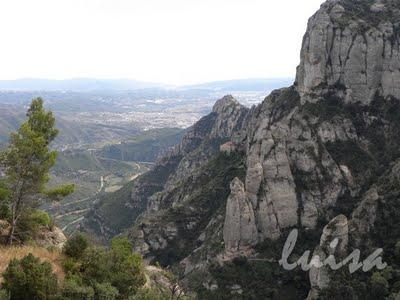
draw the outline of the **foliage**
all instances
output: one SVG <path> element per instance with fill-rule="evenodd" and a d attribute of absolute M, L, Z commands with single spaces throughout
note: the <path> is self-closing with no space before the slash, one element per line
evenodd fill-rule
<path fill-rule="evenodd" d="M 9 265 L 3 275 L 4 281 L 3 288 L 9 292 L 12 300 L 14 299 L 27 300 L 38 299 L 36 300 L 45 299 L 49 299 L 50 296 L 56 295 L 57 291 L 57 281 L 56 277 L 52 272 L 51 266 L 48 262 L 41 263 L 39 259 L 30 254 L 29 255 L 20 260 L 15 259 L 10 262 Z"/>
<path fill-rule="evenodd" d="M 245 176 L 244 167 L 243 153 L 239 152 L 234 152 L 229 155 L 220 153 L 206 165 L 202 169 L 199 176 L 194 178 L 190 177 L 182 183 L 180 187 L 173 191 L 179 193 L 183 190 L 188 197 L 184 204 L 169 208 L 159 221 L 165 224 L 171 222 L 175 222 L 178 227 L 178 238 L 168 242 L 167 248 L 157 251 L 153 251 L 156 261 L 165 266 L 171 265 L 186 257 L 196 248 L 197 238 L 205 229 L 214 215 L 221 214 L 225 211 L 226 201 L 230 193 L 229 184 L 236 176 L 243 181 Z M 190 222 L 194 222 L 196 225 L 190 228 L 186 226 Z M 167 204 L 169 198 L 164 200 L 163 206 Z M 176 195 L 171 192 L 171 200 Z"/>
<path fill-rule="evenodd" d="M 64 299 L 79 300 L 93 300 L 94 298 L 94 290 L 92 287 L 83 285 L 80 281 L 79 279 L 69 277 L 71 278 L 69 278 L 65 280 L 62 288 L 61 293 Z"/>
<path fill-rule="evenodd" d="M 10 202 L 11 191 L 7 186 L 7 184 L 5 180 L 0 180 L 0 219 L 8 220 L 11 216 L 10 207 L 9 208 Z"/>
<path fill-rule="evenodd" d="M 377 272 L 373 274 L 371 278 L 371 286 L 372 292 L 377 298 L 381 298 L 385 297 L 389 293 L 388 288 L 389 288 L 389 284 L 388 281 L 379 273 Z"/>
<path fill-rule="evenodd" d="M 96 299 L 101 300 L 112 300 L 116 299 L 119 295 L 118 289 L 113 286 L 108 282 L 104 282 L 106 283 L 96 283 L 94 288 L 95 290 Z"/>
<path fill-rule="evenodd" d="M 179 143 L 183 135 L 184 130 L 177 128 L 163 128 L 159 129 L 155 129 L 146 131 L 126 142 L 118 144 L 105 146 L 101 149 L 100 156 L 125 161 L 140 161 L 151 162 L 155 161 L 161 152 Z"/>
<path fill-rule="evenodd" d="M 111 248 L 107 249 L 99 247 L 89 247 L 81 253 L 82 248 L 79 247 L 78 256 L 74 251 L 73 253 L 77 260 L 67 260 L 64 265 L 68 278 L 74 278 L 76 288 L 87 287 L 91 287 L 95 292 L 95 299 L 126 299 L 130 296 L 135 294 L 139 288 L 141 288 L 145 282 L 142 264 L 142 260 L 139 255 L 132 252 L 132 245 L 127 239 L 121 238 L 116 238 L 111 243 Z M 79 238 L 72 243 L 80 245 Z"/>
<path fill-rule="evenodd" d="M 65 185 L 54 188 L 55 189 L 46 190 L 45 193 L 50 199 L 55 200 L 61 200 L 59 199 L 67 196 L 73 193 L 75 189 L 75 185 L 73 184 L 67 184 L 69 185 Z"/>
<path fill-rule="evenodd" d="M 2 151 L 0 158 L 0 166 L 5 169 L 6 177 L 7 189 L 13 192 L 9 197 L 11 209 L 11 214 L 10 219 L 11 227 L 9 235 L 9 244 L 12 244 L 16 237 L 15 231 L 22 215 L 36 206 L 40 197 L 37 197 L 45 191 L 45 185 L 49 180 L 49 172 L 51 168 L 55 163 L 57 155 L 57 151 L 51 151 L 49 146 L 58 134 L 58 130 L 55 127 L 55 119 L 51 111 L 46 111 L 43 106 L 43 101 L 40 97 L 33 100 L 27 113 L 27 121 L 21 125 L 18 131 L 10 135 L 10 144 L 6 150 Z"/>
<path fill-rule="evenodd" d="M 31 209 L 26 208 L 21 214 L 18 222 L 15 229 L 15 233 L 18 238 L 21 242 L 26 242 L 32 240 L 36 235 L 40 228 L 44 226 L 47 227 L 51 225 L 51 219 L 49 215 L 45 212 L 41 210 Z"/>
<path fill-rule="evenodd" d="M 76 234 L 67 240 L 63 250 L 66 255 L 73 258 L 78 259 L 82 257 L 85 251 L 88 247 L 89 243 L 86 237 L 82 234 Z"/>
<path fill-rule="evenodd" d="M 116 252 L 125 257 L 128 257 L 132 252 L 132 245 L 130 241 L 126 238 L 121 237 L 117 237 L 111 240 L 111 249 Z"/>
<path fill-rule="evenodd" d="M 213 265 L 210 270 L 213 278 L 215 279 L 218 286 L 218 290 L 212 291 L 206 290 L 201 285 L 198 291 L 200 299 L 306 299 L 309 288 L 307 281 L 307 277 L 305 273 L 301 271 L 293 271 L 289 272 L 285 271 L 275 262 L 261 261 L 252 261 L 248 260 L 244 257 L 239 257 L 230 262 L 225 263 L 223 266 Z M 240 287 L 242 294 L 233 294 L 232 289 L 236 285 Z"/>
<path fill-rule="evenodd" d="M 169 299 L 169 298 L 158 291 L 154 289 L 150 289 L 144 288 L 142 289 L 141 289 L 133 296 L 128 299 L 131 300 L 165 300 Z"/>
<path fill-rule="evenodd" d="M 32 221 L 33 222 L 37 224 L 42 226 L 49 227 L 51 223 L 51 219 L 50 215 L 46 212 L 42 210 L 34 210 L 31 215 L 30 217 Z"/>

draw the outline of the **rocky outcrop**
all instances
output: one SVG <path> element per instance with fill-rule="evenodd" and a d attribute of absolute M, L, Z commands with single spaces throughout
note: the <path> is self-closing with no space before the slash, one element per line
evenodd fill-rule
<path fill-rule="evenodd" d="M 350 224 L 350 228 L 355 245 L 360 245 L 364 236 L 368 234 L 372 230 L 376 220 L 376 213 L 379 197 L 376 185 L 365 194 L 361 202 L 357 207 L 352 214 Z"/>
<path fill-rule="evenodd" d="M 237 178 L 235 178 L 230 185 L 231 193 L 227 199 L 225 220 L 223 232 L 225 247 L 226 251 L 235 251 L 240 250 L 241 247 L 246 246 L 254 246 L 257 242 L 257 230 L 255 223 L 254 211 L 251 203 L 246 196 L 243 183 Z"/>
<path fill-rule="evenodd" d="M 389 120 L 385 106 L 397 106 L 400 93 L 398 88 L 400 59 L 398 51 L 400 41 L 396 17 L 400 9 L 395 1 L 380 1 L 367 5 L 363 1 L 329 0 L 322 5 L 320 10 L 310 19 L 303 43 L 295 87 L 275 91 L 259 106 L 250 113 L 246 123 L 246 128 L 241 137 L 246 149 L 246 166 L 245 193 L 253 206 L 259 242 L 267 238 L 277 239 L 284 229 L 298 225 L 307 228 L 315 228 L 319 218 L 331 217 L 336 204 L 347 194 L 356 196 L 373 172 L 372 160 L 380 160 L 383 154 L 376 151 L 384 143 L 392 143 L 398 130 L 398 123 Z M 362 170 L 358 156 L 364 156 L 361 160 L 365 162 Z M 383 166 L 390 160 L 378 162 Z M 379 141 L 378 134 L 387 141 Z M 371 166 L 366 165 L 371 158 Z M 380 131 L 386 132 L 381 136 Z"/>
<path fill-rule="evenodd" d="M 316 94 L 322 95 L 328 89 L 338 89 L 344 96 L 345 101 L 354 103 L 360 102 L 366 105 L 370 104 L 377 92 L 385 96 L 392 96 L 400 99 L 400 85 L 399 38 L 397 29 L 400 12 L 398 5 L 395 1 L 388 0 L 384 1 L 378 0 L 371 4 L 371 1 L 351 1 L 329 0 L 322 5 L 320 9 L 309 21 L 301 52 L 301 62 L 297 74 L 297 81 L 298 89 L 302 96 L 302 101 L 317 101 Z"/>
<path fill-rule="evenodd" d="M 67 239 L 63 232 L 60 228 L 56 227 L 52 227 L 51 229 L 45 228 L 41 228 L 36 239 L 35 240 L 38 245 L 42 247 L 53 247 L 57 248 L 61 250 L 64 246 L 67 240 Z"/>
<path fill-rule="evenodd" d="M 38 246 L 46 248 L 54 247 L 60 250 L 63 248 L 67 240 L 66 236 L 61 229 L 55 226 L 50 227 L 46 226 L 40 226 L 33 236 L 33 240 Z M 5 241 L 7 240 L 10 230 L 10 223 L 5 220 L 0 220 L 0 240 Z"/>
<path fill-rule="evenodd" d="M 319 246 L 314 250 L 313 257 L 318 256 L 321 261 L 323 261 L 331 255 L 334 255 L 336 261 L 340 261 L 340 258 L 345 256 L 349 240 L 349 226 L 347 218 L 343 215 L 339 215 L 333 219 L 324 227 Z M 309 300 L 318 299 L 319 292 L 323 289 L 329 287 L 330 277 L 329 273 L 333 271 L 326 265 L 320 268 L 314 267 L 311 268 L 309 274 L 311 289 L 307 299 Z"/>
<path fill-rule="evenodd" d="M 243 126 L 249 110 L 238 102 L 237 100 L 230 95 L 228 95 L 217 101 L 213 107 L 212 113 L 203 118 L 188 130 L 187 134 L 183 138 L 180 144 L 173 149 L 170 154 L 171 157 L 178 156 L 182 158 L 174 172 L 169 178 L 165 186 L 166 190 L 171 190 L 176 186 L 178 182 L 189 176 L 193 176 L 197 170 L 203 166 L 214 156 L 219 152 L 219 146 L 225 142 L 233 139 L 234 135 L 239 132 Z M 170 158 L 167 155 L 163 160 Z"/>
<path fill-rule="evenodd" d="M 337 199 L 348 185 L 351 178 L 351 173 L 342 171 L 346 166 L 341 167 L 334 161 L 323 144 L 331 141 L 356 139 L 355 131 L 351 122 L 339 116 L 331 122 L 324 122 L 312 124 L 307 121 L 299 106 L 300 96 L 294 88 L 290 88 L 275 92 L 265 100 L 249 122 L 246 139 L 247 168 L 245 186 L 247 196 L 251 201 L 255 210 L 256 221 L 260 242 L 266 238 L 275 238 L 279 237 L 283 229 L 301 224 L 307 228 L 314 228 L 320 215 L 326 214 L 329 208 L 335 205 Z"/>

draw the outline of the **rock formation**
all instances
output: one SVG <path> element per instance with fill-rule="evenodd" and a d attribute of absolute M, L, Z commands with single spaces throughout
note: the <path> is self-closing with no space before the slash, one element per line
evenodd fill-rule
<path fill-rule="evenodd" d="M 324 227 L 319 246 L 315 250 L 313 256 L 318 256 L 322 261 L 331 255 L 333 255 L 338 263 L 345 255 L 347 250 L 349 235 L 349 226 L 347 218 L 343 215 L 339 215 L 330 221 L 329 224 Z M 307 299 L 309 300 L 318 299 L 319 292 L 323 289 L 329 287 L 329 273 L 333 271 L 327 266 L 320 267 L 322 268 L 312 267 L 309 273 L 311 289 Z"/>
<path fill-rule="evenodd" d="M 136 249 L 150 259 L 182 267 L 185 277 L 197 271 L 206 272 L 207 266 L 225 251 L 239 251 L 244 247 L 252 247 L 265 241 L 277 241 L 289 228 L 298 227 L 307 232 L 320 229 L 322 220 L 332 220 L 324 230 L 320 246 L 315 251 L 323 256 L 330 252 L 325 243 L 335 236 L 340 239 L 339 252 L 343 252 L 347 246 L 349 233 L 356 245 L 375 228 L 383 209 L 379 206 L 382 199 L 394 200 L 390 193 L 397 190 L 399 185 L 389 178 L 397 178 L 399 173 L 400 143 L 400 3 L 394 0 L 363 1 L 359 0 L 327 0 L 309 21 L 301 52 L 301 59 L 294 86 L 274 91 L 259 105 L 250 109 L 245 108 L 230 96 L 226 96 L 215 104 L 212 112 L 189 129 L 183 140 L 156 164 L 155 169 L 134 181 L 131 196 L 123 202 L 125 207 L 135 207 L 135 212 L 131 220 L 134 225 L 127 233 L 136 244 Z M 328 280 L 324 270 L 311 271 L 310 278 L 314 290 L 326 287 Z M 228 141 L 234 151 L 219 151 Z"/>
<path fill-rule="evenodd" d="M 223 233 L 226 250 L 238 250 L 244 246 L 254 246 L 257 242 L 257 230 L 255 223 L 254 211 L 251 202 L 248 200 L 244 191 L 244 184 L 236 177 L 232 182 L 230 186 L 231 193 L 227 199 L 226 210 L 226 215 Z"/>

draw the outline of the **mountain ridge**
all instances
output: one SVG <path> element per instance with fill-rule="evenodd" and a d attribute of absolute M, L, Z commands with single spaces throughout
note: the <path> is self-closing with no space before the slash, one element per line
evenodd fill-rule
<path fill-rule="evenodd" d="M 345 286 L 348 300 L 356 296 L 367 299 L 380 292 L 360 283 L 374 281 L 370 273 L 353 275 L 352 280 L 326 269 L 312 270 L 307 278 L 303 274 L 293 273 L 291 279 L 274 262 L 278 261 L 284 238 L 291 228 L 298 228 L 301 233 L 299 244 L 325 257 L 330 254 L 326 244 L 330 238 L 339 238 L 340 255 L 357 248 L 369 251 L 383 247 L 386 259 L 395 269 L 400 268 L 392 251 L 400 237 L 399 230 L 386 231 L 398 223 L 398 201 L 400 194 L 397 172 L 400 156 L 400 95 L 396 84 L 400 80 L 399 65 L 400 33 L 396 16 L 400 9 L 399 1 L 369 1 L 327 0 L 309 21 L 301 52 L 301 60 L 294 85 L 274 91 L 260 104 L 250 109 L 241 108 L 229 96 L 217 102 L 216 110 L 193 126 L 203 131 L 189 131 L 180 144 L 161 160 L 149 176 L 154 179 L 158 177 L 156 168 L 173 162 L 154 193 L 143 194 L 140 190 L 147 182 L 135 181 L 130 201 L 141 205 L 143 211 L 138 215 L 132 227 L 118 232 L 129 236 L 135 244 L 135 249 L 149 259 L 176 268 L 186 285 L 204 298 L 217 298 L 228 299 L 232 296 L 251 295 L 256 298 L 300 298 L 317 299 L 322 296 L 329 299 L 340 294 L 340 288 Z M 259 290 L 252 287 L 245 275 L 252 269 L 256 275 L 260 267 L 272 279 L 268 282 L 258 283 Z M 388 281 L 386 294 L 396 295 L 395 278 Z M 254 263 L 247 259 L 264 259 L 264 263 Z M 239 287 L 231 285 L 240 282 Z"/>

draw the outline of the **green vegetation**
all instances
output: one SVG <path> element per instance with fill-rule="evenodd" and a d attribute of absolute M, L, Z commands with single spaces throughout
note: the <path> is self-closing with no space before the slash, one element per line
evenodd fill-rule
<path fill-rule="evenodd" d="M 223 215 L 225 210 L 226 200 L 230 192 L 229 183 L 236 177 L 244 180 L 245 173 L 244 168 L 244 158 L 243 153 L 235 152 L 229 155 L 222 153 L 203 167 L 198 177 L 194 180 L 190 177 L 174 191 L 178 193 L 183 190 L 189 197 L 185 202 L 172 208 L 168 208 L 166 212 L 156 222 L 162 224 L 166 224 L 170 222 L 175 222 L 178 227 L 178 238 L 168 242 L 168 247 L 160 251 L 152 251 L 155 257 L 155 261 L 159 262 L 162 266 L 172 265 L 190 254 L 196 247 L 196 240 L 202 231 L 204 231 L 211 218 L 219 214 Z M 185 224 L 196 224 L 188 228 Z"/>
<path fill-rule="evenodd" d="M 219 288 L 214 291 L 209 291 L 202 287 L 198 290 L 200 299 L 289 299 L 306 299 L 309 288 L 307 281 L 308 277 L 301 271 L 290 271 L 292 272 L 283 271 L 278 264 L 265 261 L 250 261 L 243 257 L 239 257 L 230 262 L 226 263 L 222 266 L 214 265 L 209 269 Z M 233 289 L 234 285 L 238 288 Z"/>
<path fill-rule="evenodd" d="M 45 300 L 49 299 L 64 300 L 114 300 L 137 299 L 158 299 L 162 300 L 173 299 L 165 291 L 143 287 L 146 281 L 142 259 L 138 254 L 133 253 L 131 243 L 126 238 L 116 238 L 112 240 L 109 248 L 98 247 L 90 245 L 84 236 L 75 236 L 65 245 L 64 252 L 65 256 L 60 256 L 65 275 L 60 277 L 53 273 L 50 263 L 40 261 L 40 259 L 30 254 L 20 260 L 16 259 L 10 261 L 8 266 L 2 275 L 4 279 L 0 295 L 9 300 Z"/>
<path fill-rule="evenodd" d="M 362 138 L 365 142 L 361 144 L 358 140 L 350 141 L 337 141 L 333 143 L 328 142 L 325 146 L 328 151 L 339 164 L 347 165 L 355 176 L 357 180 L 364 182 L 366 187 L 378 177 L 385 172 L 391 162 L 400 157 L 400 141 L 398 137 L 400 133 L 400 105 L 399 101 L 390 97 L 385 98 L 377 94 L 371 104 L 367 106 L 356 103 L 345 104 L 334 92 L 328 92 L 321 100 L 316 103 L 307 103 L 302 107 L 302 111 L 306 118 L 312 117 L 318 119 L 317 125 L 325 121 L 330 121 L 334 118 L 340 118 L 350 120 L 353 124 L 356 130 L 358 136 Z"/>
<path fill-rule="evenodd" d="M 83 294 L 90 298 L 93 290 L 95 299 L 126 299 L 130 296 L 135 294 L 138 290 L 145 282 L 141 257 L 132 252 L 132 246 L 127 239 L 119 238 L 112 241 L 110 249 L 106 249 L 97 247 L 88 247 L 81 235 L 80 237 L 73 240 L 66 245 L 65 253 L 72 255 L 65 265 L 64 263 L 66 274 L 66 285 L 63 291 L 63 295 L 76 295 Z"/>
<path fill-rule="evenodd" d="M 78 234 L 68 239 L 64 247 L 64 253 L 68 256 L 75 259 L 79 259 L 83 256 L 86 249 L 88 248 L 89 244 L 86 238 L 82 234 Z"/>
<path fill-rule="evenodd" d="M 297 106 L 299 105 L 300 101 L 300 96 L 293 85 L 292 87 L 280 90 L 274 91 L 271 95 L 271 101 L 273 105 L 272 114 L 275 123 L 284 117 Z"/>
<path fill-rule="evenodd" d="M 102 148 L 100 152 L 101 157 L 109 158 L 124 161 L 139 161 L 152 162 L 156 160 L 160 153 L 177 144 L 178 144 L 182 137 L 184 132 L 182 129 L 174 128 L 164 128 L 160 129 L 155 129 L 146 131 L 130 140 L 127 141 L 120 144 L 109 145 Z"/>
<path fill-rule="evenodd" d="M 51 266 L 48 262 L 41 263 L 39 259 L 30 254 L 29 255 L 20 260 L 12 260 L 3 275 L 4 281 L 2 287 L 8 292 L 11 300 L 26 300 L 31 299 L 42 300 L 49 299 L 57 294 L 57 278 L 52 272 Z"/>
<path fill-rule="evenodd" d="M 43 100 L 39 98 L 33 100 L 27 114 L 28 120 L 22 124 L 18 131 L 10 135 L 10 144 L 7 149 L 0 153 L 0 166 L 6 171 L 6 187 L 9 191 L 7 199 L 10 206 L 10 224 L 11 226 L 8 239 L 9 244 L 19 240 L 17 230 L 21 222 L 23 222 L 23 216 L 30 216 L 29 211 L 37 206 L 38 198 L 42 195 L 46 195 L 45 185 L 49 180 L 49 171 L 54 165 L 56 160 L 57 152 L 50 150 L 49 146 L 58 134 L 58 130 L 55 127 L 55 119 L 51 111 L 46 111 L 43 106 Z M 60 196 L 65 195 L 66 190 L 72 192 L 72 188 L 57 188 L 50 193 L 52 197 Z M 59 196 L 57 192 L 61 192 Z"/>
<path fill-rule="evenodd" d="M 386 0 L 382 2 L 386 5 L 386 9 L 378 13 L 372 13 L 370 9 L 372 7 L 370 6 L 377 2 L 373 0 L 354 1 L 350 0 L 341 0 L 340 3 L 345 8 L 345 12 L 341 18 L 337 22 L 339 26 L 343 29 L 349 26 L 352 21 L 361 20 L 365 22 L 359 22 L 359 33 L 362 34 L 366 33 L 366 31 L 372 27 L 377 28 L 382 22 L 395 20 L 397 16 L 395 12 L 398 8 L 398 4 L 397 0 Z"/>
<path fill-rule="evenodd" d="M 147 198 L 157 192 L 161 191 L 166 181 L 171 173 L 178 164 L 180 160 L 180 157 L 175 157 L 170 160 L 164 165 L 157 165 L 152 169 L 136 179 L 125 184 L 122 188 L 115 192 L 101 195 L 100 200 L 95 207 L 98 212 L 103 216 L 107 226 L 115 230 L 115 232 L 120 232 L 132 226 L 136 220 L 137 217 L 144 211 L 147 206 Z M 135 187 L 139 187 L 139 192 L 134 194 L 134 199 L 132 199 L 132 191 Z M 99 232 L 96 223 L 90 223 L 91 228 Z M 135 202 L 135 208 L 126 207 L 126 203 L 132 203 Z M 91 215 L 87 216 L 90 220 Z"/>

